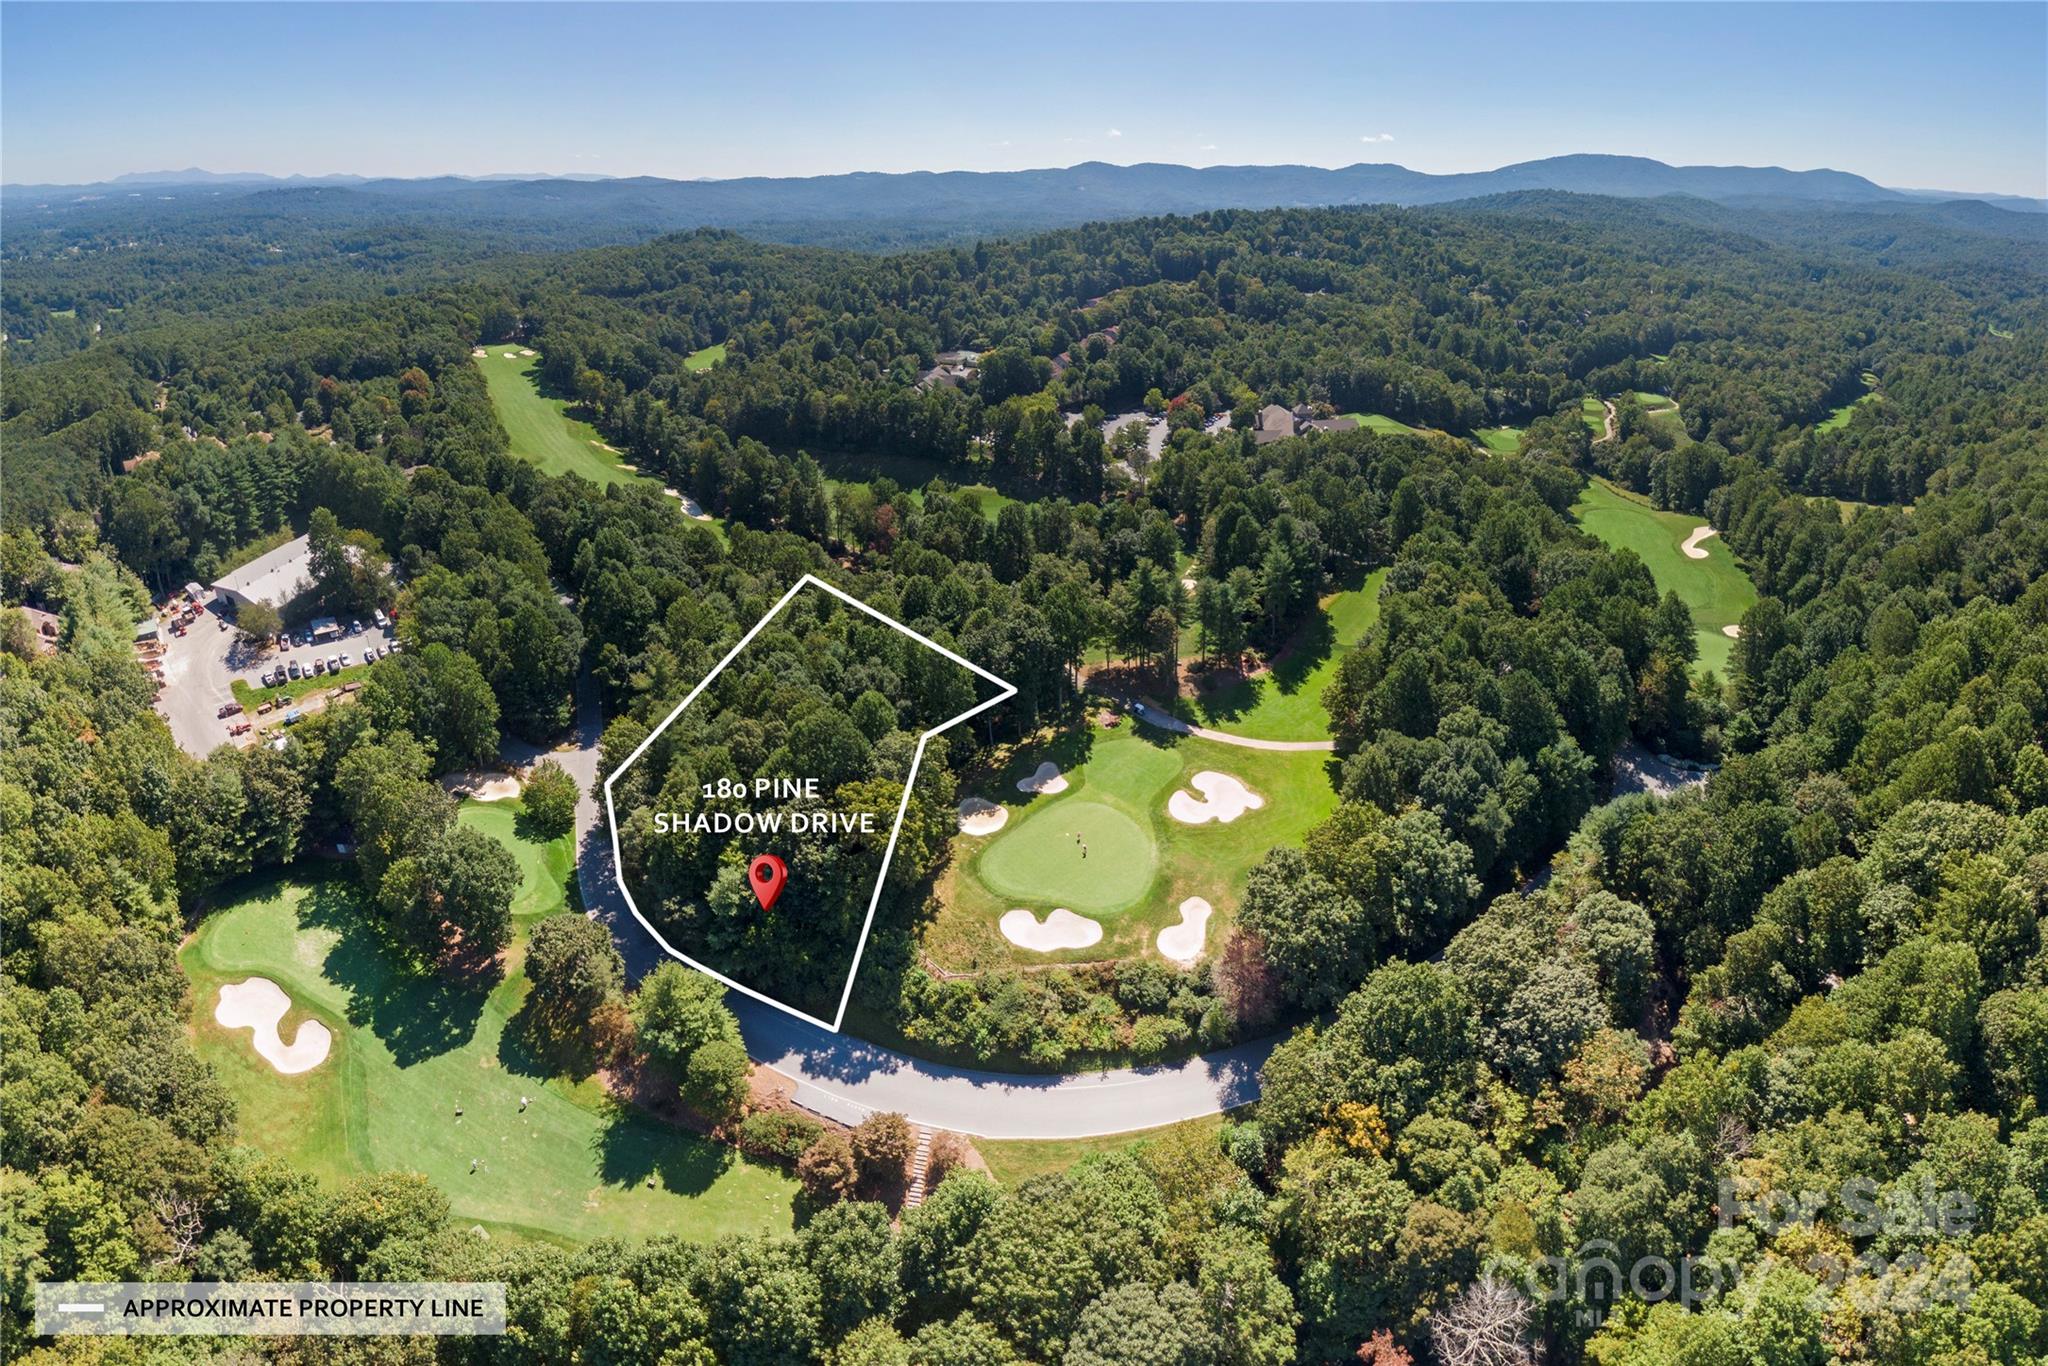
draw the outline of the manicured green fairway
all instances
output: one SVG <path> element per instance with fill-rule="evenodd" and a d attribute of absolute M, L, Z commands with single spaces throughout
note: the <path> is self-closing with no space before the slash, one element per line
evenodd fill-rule
<path fill-rule="evenodd" d="M 1726 677 L 1733 641 L 1722 628 L 1737 623 L 1756 599 L 1755 589 L 1719 535 L 1707 538 L 1695 548 L 1706 551 L 1705 559 L 1688 558 L 1680 549 L 1694 530 L 1706 524 L 1689 515 L 1655 510 L 1646 500 L 1597 478 L 1589 482 L 1572 511 L 1587 531 L 1611 546 L 1634 551 L 1647 565 L 1660 593 L 1674 590 L 1692 611 L 1699 650 L 1698 666 Z"/>
<path fill-rule="evenodd" d="M 994 841 L 978 865 L 981 879 L 994 892 L 1021 901 L 1046 901 L 1095 916 L 1112 915 L 1131 908 L 1149 888 L 1157 867 L 1156 849 L 1149 834 L 1131 816 L 1102 800 L 1044 801 Z"/>
<path fill-rule="evenodd" d="M 1842 429 L 1848 425 L 1857 409 L 1863 405 L 1882 401 L 1881 395 L 1873 392 L 1864 394 L 1849 404 L 1834 408 L 1828 417 L 1816 426 L 1819 432 L 1830 432 Z"/>
<path fill-rule="evenodd" d="M 523 807 L 518 801 L 486 802 L 469 799 L 458 808 L 458 820 L 499 840 L 511 849 L 520 868 L 522 883 L 512 908 L 515 919 L 523 921 L 562 911 L 569 903 L 574 860 L 572 836 L 565 835 L 545 843 L 527 836 L 522 819 Z"/>
<path fill-rule="evenodd" d="M 1475 434 L 1480 443 L 1493 453 L 1511 455 L 1518 453 L 1523 439 L 1523 428 L 1505 426 L 1479 429 Z"/>
<path fill-rule="evenodd" d="M 784 1231 L 789 1227 L 794 1183 L 776 1171 L 610 1100 L 596 1082 L 549 1075 L 524 1040 L 519 1012 L 529 985 L 517 970 L 486 993 L 399 971 L 363 914 L 352 879 L 265 880 L 208 917 L 180 957 L 193 983 L 191 1023 L 198 1048 L 237 1098 L 241 1139 L 332 1182 L 369 1170 L 421 1171 L 449 1196 L 455 1218 L 497 1232 L 562 1241 L 674 1233 L 701 1240 L 730 1232 Z M 319 1018 L 334 1034 L 333 1052 L 309 1073 L 281 1076 L 252 1051 L 247 1030 L 223 1030 L 212 1017 L 220 985 L 253 975 L 269 977 L 294 1000 L 280 1031 L 289 1040 L 301 1018 Z"/>
<path fill-rule="evenodd" d="M 1330 738 L 1330 719 L 1321 697 L 1334 678 L 1344 654 L 1378 619 L 1385 569 L 1371 573 L 1360 588 L 1337 593 L 1323 601 L 1321 615 L 1263 675 L 1183 698 L 1180 709 L 1184 718 L 1209 728 L 1258 739 L 1307 740 Z"/>
<path fill-rule="evenodd" d="M 1247 872 L 1274 846 L 1299 843 L 1304 832 L 1335 808 L 1329 753 L 1258 751 L 1160 731 L 1127 719 L 1111 730 L 1090 725 L 1018 753 L 1006 768 L 987 779 L 963 784 L 962 795 L 983 795 L 1010 808 L 1009 825 L 992 837 L 959 837 L 939 887 L 941 911 L 925 935 L 924 948 L 942 967 L 960 970 L 1156 955 L 1156 931 L 1180 922 L 1179 904 L 1191 895 L 1206 898 L 1214 909 L 1206 940 L 1213 952 L 1236 909 Z M 996 925 L 1003 913 L 1019 906 L 1043 915 L 1060 905 L 1101 921 L 1105 937 L 1091 948 L 1048 955 L 1019 949 L 1003 938 Z M 1266 803 L 1228 823 L 1182 824 L 1166 814 L 1168 797 L 1204 769 L 1236 776 Z M 1137 830 L 1145 879 L 1135 895 L 1124 895 L 1127 880 L 1104 852 L 1129 842 L 1125 821 Z M 1048 759 L 1060 765 L 1070 784 L 1065 794 L 1026 797 L 1013 783 Z M 1112 828 L 1114 845 L 1098 845 L 1096 833 L 1088 833 L 1087 881 L 1072 880 L 1081 866 L 1071 833 Z M 1097 909 L 1110 895 L 1096 889 L 1098 878 L 1124 898 L 1113 913 Z M 1038 867 L 1036 886 L 1015 882 L 1026 866 Z"/>
<path fill-rule="evenodd" d="M 683 362 L 686 369 L 694 371 L 707 369 L 722 362 L 726 356 L 726 347 L 724 343 L 719 343 L 687 355 Z"/>
<path fill-rule="evenodd" d="M 1642 391 L 1633 391 L 1632 395 L 1636 402 L 1645 409 L 1654 412 L 1658 410 L 1677 407 L 1676 401 L 1667 395 Z"/>
<path fill-rule="evenodd" d="M 1415 434 L 1418 429 L 1384 415 L 1353 412 L 1344 415 L 1357 421 L 1364 427 L 1377 433 L 1386 434 Z"/>
<path fill-rule="evenodd" d="M 1606 434 L 1605 409 L 1601 399 L 1582 396 L 1580 408 L 1582 419 L 1596 438 L 1602 437 Z"/>
<path fill-rule="evenodd" d="M 544 396 L 537 385 L 538 356 L 518 356 L 518 346 L 498 342 L 483 348 L 485 354 L 475 360 L 485 378 L 492 403 L 509 437 L 512 454 L 533 461 L 549 474 L 575 473 L 602 486 L 641 477 L 617 467 L 620 456 L 605 448 L 597 429 L 568 415 L 566 402 Z"/>

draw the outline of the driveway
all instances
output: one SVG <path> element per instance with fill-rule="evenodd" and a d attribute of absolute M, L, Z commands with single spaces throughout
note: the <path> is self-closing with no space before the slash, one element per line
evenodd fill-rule
<path fill-rule="evenodd" d="M 1260 1040 L 1173 1064 L 1056 1076 L 986 1073 L 917 1059 L 843 1033 L 835 1034 L 734 992 L 727 992 L 727 1003 L 738 1019 L 750 1057 L 793 1080 L 799 1105 L 850 1124 L 878 1110 L 904 1113 L 913 1123 L 993 1139 L 1066 1139 L 1122 1133 L 1214 1114 L 1258 1099 L 1258 1071 L 1279 1038 Z M 577 779 L 581 789 L 577 811 L 578 881 L 586 912 L 609 928 L 634 981 L 666 959 L 626 907 L 614 873 L 609 831 L 594 793 L 603 723 L 594 684 L 586 677 L 579 681 L 577 721 L 572 742 L 550 755 Z M 508 746 L 506 758 L 522 764 L 535 755 L 531 747 Z"/>

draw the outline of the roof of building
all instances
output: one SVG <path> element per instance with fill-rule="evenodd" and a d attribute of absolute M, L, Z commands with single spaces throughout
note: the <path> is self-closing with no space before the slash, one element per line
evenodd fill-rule
<path fill-rule="evenodd" d="M 308 538 L 302 535 L 266 553 L 215 581 L 213 589 L 245 601 L 261 601 L 281 609 L 313 586 Z"/>
<path fill-rule="evenodd" d="M 1308 428 L 1319 431 L 1332 432 L 1356 429 L 1360 424 L 1356 419 L 1345 416 L 1314 420 L 1307 423 Z"/>
<path fill-rule="evenodd" d="M 1294 431 L 1295 417 L 1291 410 L 1279 404 L 1268 404 L 1259 411 L 1257 426 L 1262 431 L 1287 435 L 1292 435 Z"/>

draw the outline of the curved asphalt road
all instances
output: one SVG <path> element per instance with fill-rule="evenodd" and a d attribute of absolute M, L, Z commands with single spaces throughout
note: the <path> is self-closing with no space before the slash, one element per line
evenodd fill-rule
<path fill-rule="evenodd" d="M 752 1059 L 794 1080 L 798 1104 L 849 1124 L 877 1111 L 901 1112 L 916 1124 L 992 1139 L 1065 1139 L 1122 1133 L 1214 1114 L 1258 1099 L 1258 1072 L 1279 1039 L 1261 1040 L 1173 1064 L 1057 1076 L 988 1073 L 913 1058 L 842 1033 L 835 1034 L 737 993 L 727 993 Z M 635 980 L 665 957 L 626 908 L 614 875 L 610 839 L 594 794 L 603 721 L 593 684 L 580 681 L 576 732 L 570 746 L 551 754 L 580 784 L 577 824 L 579 886 L 587 913 L 608 926 Z M 522 764 L 537 755 L 508 748 L 506 757 Z"/>

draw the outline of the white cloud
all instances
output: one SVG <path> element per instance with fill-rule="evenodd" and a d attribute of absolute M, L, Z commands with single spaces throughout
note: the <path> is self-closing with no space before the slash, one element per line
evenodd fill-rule
<path fill-rule="evenodd" d="M 1360 142 L 1368 144 L 1392 143 L 1395 139 L 1392 134 L 1384 133 L 1361 135 Z"/>
<path fill-rule="evenodd" d="M 1214 143 L 1201 144 L 1199 150 L 1204 151 L 1213 151 L 1218 150 L 1218 145 Z"/>
<path fill-rule="evenodd" d="M 1107 137 L 1113 139 L 1121 138 L 1123 135 L 1121 130 L 1117 128 L 1109 128 L 1106 133 Z"/>

